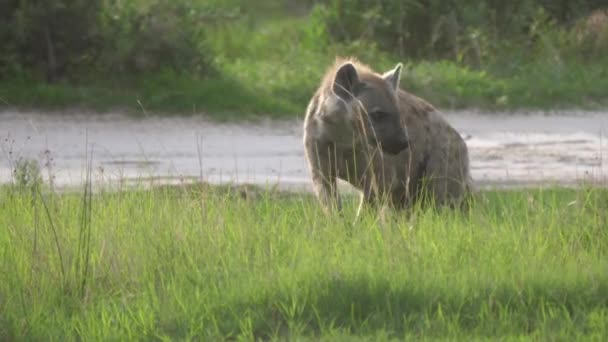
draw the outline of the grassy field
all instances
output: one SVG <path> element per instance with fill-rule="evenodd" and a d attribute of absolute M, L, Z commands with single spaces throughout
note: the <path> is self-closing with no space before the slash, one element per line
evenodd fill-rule
<path fill-rule="evenodd" d="M 0 340 L 251 340 L 255 339 L 298 340 L 507 340 L 605 340 L 608 336 L 608 190 L 595 188 L 573 190 L 556 188 L 482 192 L 468 214 L 416 210 L 410 218 L 389 212 L 380 219 L 370 214 L 354 225 L 348 223 L 356 208 L 354 197 L 346 201 L 345 217 L 323 215 L 311 195 L 260 191 L 233 191 L 204 187 L 169 187 L 152 190 L 102 191 L 95 194 L 49 192 L 4 186 L 0 190 Z"/>
<path fill-rule="evenodd" d="M 332 64 L 336 56 L 355 56 L 379 71 L 387 71 L 400 61 L 406 64 L 401 84 L 403 88 L 423 97 L 442 109 L 478 108 L 493 111 L 506 111 L 522 109 L 599 109 L 608 105 L 606 94 L 608 87 L 608 64 L 601 58 L 587 60 L 560 50 L 559 42 L 548 39 L 541 48 L 514 47 L 491 56 L 478 67 L 447 60 L 403 60 L 377 48 L 373 43 L 362 41 L 347 43 L 334 43 L 309 15 L 261 15 L 255 20 L 238 20 L 230 24 L 209 28 L 206 43 L 214 56 L 212 63 L 216 71 L 203 77 L 193 72 L 179 72 L 168 70 L 138 74 L 111 72 L 107 70 L 85 70 L 69 79 L 50 84 L 31 78 L 24 74 L 18 77 L 5 77 L 0 80 L 0 107 L 42 110 L 75 110 L 82 109 L 103 112 L 119 110 L 135 115 L 166 114 L 205 114 L 217 120 L 251 119 L 260 117 L 281 118 L 302 117 L 308 101 L 314 92 L 327 68 Z"/>

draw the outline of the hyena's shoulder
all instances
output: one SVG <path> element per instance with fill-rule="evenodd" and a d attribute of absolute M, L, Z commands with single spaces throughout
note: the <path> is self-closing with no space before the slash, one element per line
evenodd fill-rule
<path fill-rule="evenodd" d="M 433 140 L 439 136 L 450 137 L 454 135 L 455 131 L 437 108 L 425 100 L 408 92 L 400 91 L 399 96 L 400 106 L 402 118 L 409 130 L 416 131 L 423 133 L 427 139 Z"/>
<path fill-rule="evenodd" d="M 435 107 L 425 100 L 421 98 L 403 90 L 399 90 L 398 96 L 401 119 L 407 129 L 411 144 L 416 154 L 421 153 L 428 147 L 435 115 L 437 111 Z"/>
<path fill-rule="evenodd" d="M 411 141 L 412 149 L 414 153 L 414 160 L 421 159 L 426 155 L 432 155 L 446 153 L 441 159 L 459 158 L 463 155 L 467 153 L 467 148 L 464 140 L 456 129 L 452 127 L 440 111 L 426 100 L 405 91 L 401 91 L 399 96 L 402 113 L 402 117 L 406 124 Z M 453 150 L 452 155 L 448 154 L 448 149 Z"/>
<path fill-rule="evenodd" d="M 421 121 L 431 121 L 430 113 L 436 112 L 437 110 L 434 106 L 425 100 L 406 91 L 400 89 L 398 95 L 399 102 L 401 113 L 403 118 L 414 118 Z"/>

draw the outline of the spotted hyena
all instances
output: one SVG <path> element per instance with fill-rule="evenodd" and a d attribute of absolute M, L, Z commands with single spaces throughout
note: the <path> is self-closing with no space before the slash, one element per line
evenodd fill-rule
<path fill-rule="evenodd" d="M 363 192 L 359 210 L 366 204 L 375 205 L 380 200 L 384 200 L 394 207 L 405 208 L 424 198 L 439 206 L 458 206 L 472 187 L 467 146 L 457 131 L 448 124 L 431 104 L 399 88 L 401 64 L 383 74 L 378 74 L 365 65 L 354 60 L 337 60 L 326 74 L 308 106 L 304 126 L 304 140 L 305 154 L 311 174 L 315 193 L 325 209 L 341 209 L 340 199 L 336 185 L 336 179 L 343 179 Z"/>

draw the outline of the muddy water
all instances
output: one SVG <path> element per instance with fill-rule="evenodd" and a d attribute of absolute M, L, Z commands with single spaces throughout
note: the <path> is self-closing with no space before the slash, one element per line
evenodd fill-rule
<path fill-rule="evenodd" d="M 201 179 L 211 182 L 229 182 L 271 184 L 309 188 L 309 179 L 303 153 L 300 121 L 224 124 L 213 123 L 199 117 L 181 118 L 154 118 L 137 119 L 119 115 L 64 115 L 0 111 L 0 182 L 10 182 L 12 169 L 20 158 L 37 160 L 47 181 L 50 176 L 57 187 L 79 186 L 85 178 L 87 157 L 92 160 L 92 176 L 96 184 L 121 184 L 128 181 L 145 179 L 160 182 L 177 182 Z M 465 137 L 470 150 L 473 177 L 479 185 L 511 186 L 544 183 L 574 184 L 582 180 L 605 182 L 608 178 L 608 113 L 596 112 L 582 112 L 502 114 L 489 114 L 462 111 L 445 113 L 446 117 Z"/>

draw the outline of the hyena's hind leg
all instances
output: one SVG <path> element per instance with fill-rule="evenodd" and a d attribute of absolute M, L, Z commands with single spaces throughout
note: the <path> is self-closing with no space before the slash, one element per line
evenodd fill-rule
<path fill-rule="evenodd" d="M 457 144 L 457 148 L 453 150 L 449 150 L 431 156 L 429 160 L 429 168 L 425 177 L 426 186 L 423 189 L 429 192 L 425 196 L 436 207 L 441 207 L 462 208 L 464 202 L 468 196 L 472 186 L 471 177 L 469 171 L 469 161 L 466 147 L 463 148 Z"/>

